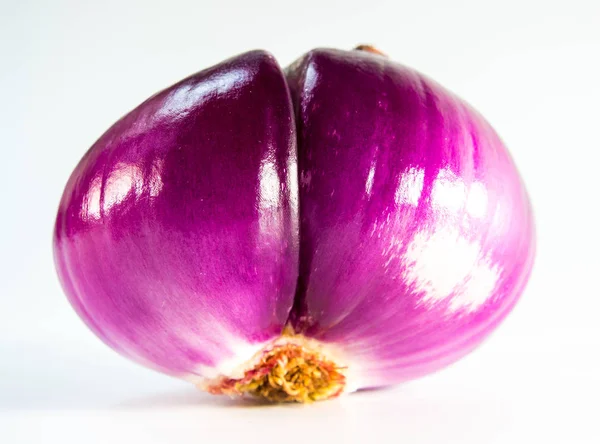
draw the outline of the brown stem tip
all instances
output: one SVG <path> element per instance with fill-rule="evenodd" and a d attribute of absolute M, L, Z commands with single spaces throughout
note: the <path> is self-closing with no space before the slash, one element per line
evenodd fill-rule
<path fill-rule="evenodd" d="M 308 349 L 301 345 L 291 343 L 277 346 L 265 353 L 258 364 L 253 368 L 246 371 L 242 379 L 222 379 L 216 384 L 208 388 L 209 393 L 218 394 L 242 395 L 247 394 L 273 402 L 299 402 L 308 403 L 335 397 L 342 393 L 345 385 L 345 377 L 340 368 L 319 353 Z"/>
<path fill-rule="evenodd" d="M 374 54 L 382 56 L 388 58 L 387 54 L 384 53 L 375 47 L 371 45 L 359 45 L 353 49 L 355 49 L 355 50 L 368 52 Z"/>

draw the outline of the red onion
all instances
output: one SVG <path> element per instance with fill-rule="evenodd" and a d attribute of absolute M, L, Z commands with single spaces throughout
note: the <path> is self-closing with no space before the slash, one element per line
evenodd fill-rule
<path fill-rule="evenodd" d="M 87 152 L 68 181 L 58 212 L 54 240 L 56 264 L 63 287 L 78 314 L 103 341 L 125 356 L 170 375 L 186 379 L 213 393 L 251 394 L 275 401 L 313 401 L 364 388 L 390 385 L 437 370 L 460 358 L 481 342 L 510 311 L 523 290 L 532 267 L 535 247 L 533 218 L 527 194 L 510 155 L 490 125 L 466 103 L 424 76 L 366 48 L 360 51 L 312 50 L 283 73 L 271 55 L 261 51 L 249 52 L 194 75 L 151 97 L 116 123 Z"/>

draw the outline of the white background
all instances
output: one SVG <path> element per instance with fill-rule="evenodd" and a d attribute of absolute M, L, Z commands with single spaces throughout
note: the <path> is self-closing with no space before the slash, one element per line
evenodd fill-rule
<path fill-rule="evenodd" d="M 443 443 L 600 442 L 597 424 L 600 398 L 599 184 L 600 144 L 600 2 L 593 0 L 412 1 L 388 0 L 349 1 L 333 0 L 275 1 L 257 0 L 84 1 L 0 0 L 0 443 L 86 443 L 353 442 Z M 464 97 L 488 118 L 508 144 L 525 180 L 535 207 L 539 245 L 534 274 L 520 303 L 504 324 L 479 350 L 447 370 L 393 389 L 363 393 L 310 406 L 250 407 L 200 393 L 189 385 L 132 364 L 107 348 L 85 328 L 67 303 L 56 278 L 51 253 L 51 233 L 60 193 L 71 171 L 84 152 L 111 123 L 148 96 L 183 77 L 237 53 L 256 48 L 268 49 L 285 65 L 315 46 L 349 48 L 364 42 L 373 43 L 396 60 L 421 70 Z"/>

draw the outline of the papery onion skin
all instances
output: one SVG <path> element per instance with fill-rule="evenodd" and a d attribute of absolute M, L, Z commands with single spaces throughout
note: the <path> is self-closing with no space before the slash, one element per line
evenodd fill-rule
<path fill-rule="evenodd" d="M 235 366 L 252 356 L 262 344 L 279 336 L 292 306 L 298 266 L 296 142 L 290 98 L 283 73 L 271 55 L 254 50 L 190 77 L 148 99 L 109 129 L 89 150 L 73 172 L 62 197 L 55 226 L 55 260 L 63 287 L 78 313 L 97 335 L 118 352 L 165 373 L 187 378 L 215 376 L 228 359 Z"/>
<path fill-rule="evenodd" d="M 300 277 L 292 320 L 293 328 L 306 336 L 341 347 L 360 374 L 359 387 L 390 385 L 428 373 L 450 364 L 478 345 L 508 313 L 522 292 L 531 271 L 535 248 L 534 224 L 528 196 L 510 155 L 491 126 L 470 106 L 425 76 L 369 52 L 317 49 L 295 62 L 287 71 L 297 119 L 300 216 Z"/>

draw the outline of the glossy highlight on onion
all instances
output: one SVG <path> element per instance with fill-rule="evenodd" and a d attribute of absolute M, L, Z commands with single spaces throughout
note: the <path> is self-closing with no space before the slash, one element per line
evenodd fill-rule
<path fill-rule="evenodd" d="M 523 291 L 532 268 L 535 249 L 534 222 L 527 193 L 507 149 L 488 122 L 470 106 L 437 83 L 367 47 L 352 51 L 314 49 L 283 70 L 266 51 L 248 52 L 191 76 L 151 97 L 112 126 L 84 155 L 69 179 L 60 203 L 54 234 L 54 254 L 59 277 L 72 306 L 93 332 L 117 352 L 146 366 L 189 381 L 214 394 L 251 395 L 277 402 L 311 402 L 362 389 L 396 384 L 443 368 L 473 350 L 508 314 Z"/>

